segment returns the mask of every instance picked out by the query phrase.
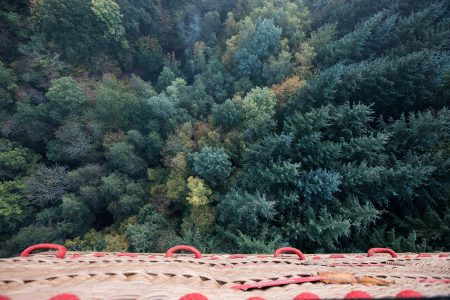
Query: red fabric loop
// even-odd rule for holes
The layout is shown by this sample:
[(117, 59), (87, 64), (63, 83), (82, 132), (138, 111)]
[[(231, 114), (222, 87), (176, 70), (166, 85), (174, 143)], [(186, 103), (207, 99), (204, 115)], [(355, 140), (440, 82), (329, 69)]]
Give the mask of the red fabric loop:
[(190, 293), (192, 294), (187, 294), (181, 297), (179, 300), (207, 300), (209, 299), (205, 296), (201, 294), (197, 293)]
[(174, 252), (180, 251), (182, 250), (192, 252), (195, 256), (197, 258), (202, 258), (202, 255), (199, 250), (194, 247), (186, 245), (177, 245), (167, 250), (165, 257), (169, 257), (168, 258), (172, 257)]
[(117, 253), (116, 256), (123, 257), (136, 257), (139, 255), (136, 253)]
[(234, 254), (227, 257), (230, 259), (234, 259), (245, 258), (248, 256), (241, 254)]
[(98, 253), (93, 253), (93, 256), (98, 257), (105, 257), (105, 254), (100, 252), (96, 252)]
[(361, 291), (353, 291), (349, 293), (343, 298), (346, 299), (372, 299), (372, 296), (369, 294), (365, 292)]
[(339, 254), (332, 254), (327, 258), (345, 258), (345, 255)]
[(319, 260), (323, 259), (319, 256), (315, 256), (311, 258), (314, 260)]
[(53, 249), (59, 251), (56, 255), (57, 259), (58, 258), (64, 259), (67, 250), (64, 246), (57, 244), (36, 244), (25, 249), (20, 255), (22, 257), (27, 257), (33, 252), (37, 250), (46, 249)]
[(59, 294), (54, 296), (48, 299), (51, 300), (81, 300), (76, 295), (67, 293), (62, 293), (64, 294)]
[(396, 252), (389, 248), (372, 248), (368, 250), (368, 252), (367, 256), (371, 257), (372, 256), (376, 253), (388, 253), (390, 254), (392, 258), (397, 258), (398, 256)]
[(291, 247), (284, 247), (277, 249), (274, 253), (274, 257), (278, 257), (283, 253), (296, 253), (300, 260), (306, 260), (306, 258), (304, 254), (298, 249)]
[(250, 297), (245, 300), (267, 300), (265, 298), (259, 297), (255, 296), (257, 297)]
[(421, 279), (420, 278), (419, 282), (424, 283), (450, 283), (450, 279), (437, 279), (431, 278), (423, 279), (425, 278)]
[(415, 257), (420, 258), (429, 258), (433, 256), (430, 254), (425, 253), (421, 253), (419, 254)]
[(423, 296), (422, 294), (414, 290), (404, 290), (400, 292), (396, 295), (396, 298), (422, 298)]
[(320, 297), (313, 293), (310, 293), (306, 292), (304, 293), (299, 294), (292, 300), (320, 300)]
[(449, 254), (445, 253), (442, 253), (437, 256), (439, 257), (449, 257)]

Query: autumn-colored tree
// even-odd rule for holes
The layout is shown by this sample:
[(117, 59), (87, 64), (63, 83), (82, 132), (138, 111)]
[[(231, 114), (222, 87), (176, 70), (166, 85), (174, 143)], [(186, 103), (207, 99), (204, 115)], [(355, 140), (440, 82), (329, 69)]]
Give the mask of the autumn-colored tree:
[(286, 106), (286, 104), (298, 91), (300, 89), (304, 86), (305, 82), (305, 81), (301, 80), (298, 76), (293, 76), (289, 78), (278, 84), (273, 85), (271, 88), (273, 92), (277, 98), (277, 104), (278, 108), (282, 108)]

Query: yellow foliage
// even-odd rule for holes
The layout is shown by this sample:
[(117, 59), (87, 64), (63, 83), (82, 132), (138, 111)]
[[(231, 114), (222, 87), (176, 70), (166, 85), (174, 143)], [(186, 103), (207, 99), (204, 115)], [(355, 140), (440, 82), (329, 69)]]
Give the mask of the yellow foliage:
[(234, 58), (235, 54), (237, 48), (236, 47), (238, 39), (238, 35), (235, 35), (231, 37), (226, 41), (227, 47), (227, 48), (223, 55), (221, 59), (221, 61), (224, 65), (229, 67), (232, 66), (235, 60)]
[(167, 198), (172, 199), (172, 200), (179, 199), (184, 195), (186, 187), (186, 183), (185, 182), (184, 177), (181, 173), (173, 172), (169, 175), (169, 176), (166, 183), (165, 189)]
[(147, 177), (150, 182), (161, 182), (161, 178), (165, 178), (166, 176), (166, 170), (162, 168), (148, 168), (147, 171)]
[(156, 197), (162, 195), (160, 194), (165, 194), (165, 187), (167, 187), (163, 184), (158, 184), (156, 185), (152, 185), (150, 188), (150, 194), (152, 197)]
[(41, 20), (42, 16), (41, 9), (44, 3), (44, 0), (30, 0), (29, 5), (30, 14), (31, 18), (35, 21), (37, 21)]
[(126, 251), (128, 248), (128, 244), (126, 239), (125, 236), (118, 234), (109, 234), (105, 235), (105, 240), (106, 246), (104, 251), (110, 252), (114, 252), (118, 251), (118, 252), (122, 251)]
[(170, 166), (172, 170), (176, 171), (177, 172), (184, 173), (186, 166), (186, 161), (185, 154), (182, 152), (178, 152), (171, 160)]
[(214, 227), (216, 217), (216, 213), (215, 209), (208, 205), (201, 205), (199, 206), (195, 206), (191, 208), (191, 219), (194, 226), (202, 232), (206, 233), (210, 233), (214, 231), (215, 225)]
[(187, 185), (190, 191), (188, 197), (186, 197), (186, 198), (191, 205), (196, 206), (203, 205), (207, 204), (209, 200), (208, 198), (212, 195), (212, 191), (205, 182), (204, 180), (191, 176), (187, 179), (188, 184)]
[(316, 51), (315, 50), (308, 42), (305, 42), (301, 44), (299, 52), (295, 53), (295, 58), (298, 65), (295, 68), (295, 73), (305, 79), (310, 79), (313, 73), (312, 72), (313, 67), (312, 62), (317, 55)]
[(245, 141), (245, 139), (244, 135), (241, 131), (237, 130), (233, 130), (224, 134), (223, 147), (229, 151), (231, 156), (233, 157), (237, 157), (241, 158), (242, 156), (246, 151), (248, 145)]
[(163, 150), (162, 150), (164, 165), (168, 167), (173, 168), (175, 161), (171, 161), (179, 152), (183, 152), (186, 149), (193, 149), (195, 145), (193, 138), (194, 132), (194, 127), (191, 122), (186, 122), (177, 128), (175, 132), (168, 137), (165, 143)]
[(203, 56), (206, 48), (206, 44), (202, 41), (198, 42), (196, 42), (193, 47), (193, 53), (195, 58), (197, 58)]

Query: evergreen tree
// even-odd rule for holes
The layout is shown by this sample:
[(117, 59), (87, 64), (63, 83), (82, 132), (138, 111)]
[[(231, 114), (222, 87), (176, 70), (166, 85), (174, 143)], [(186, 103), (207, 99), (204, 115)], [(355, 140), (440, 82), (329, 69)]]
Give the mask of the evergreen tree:
[(193, 154), (193, 170), (197, 175), (205, 180), (209, 183), (214, 187), (224, 182), (230, 174), (231, 170), (231, 163), (228, 156), (223, 149), (215, 149), (208, 147), (204, 147), (200, 152)]
[(266, 58), (279, 46), (279, 42), (281, 35), (281, 29), (275, 26), (272, 19), (257, 19), (255, 23), (249, 18), (248, 18), (243, 22), (241, 31), (237, 38), (237, 50), (234, 56), (235, 60), (238, 62), (237, 69), (239, 76), (259, 77), (261, 73), (262, 63), (262, 59)]
[(430, 97), (433, 90), (440, 90), (443, 84), (442, 79), (449, 66), (447, 53), (425, 50), (418, 52), (412, 53), (402, 57), (384, 57), (371, 61), (345, 66), (338, 64), (322, 72), (307, 85), (304, 89), (300, 90), (296, 97), (290, 104), (290, 109), (308, 108), (329, 103), (340, 104), (347, 102), (356, 103), (362, 101), (367, 104), (374, 104), (374, 109), (376, 113), (388, 116), (398, 116), (402, 111), (423, 107), (422, 101)]

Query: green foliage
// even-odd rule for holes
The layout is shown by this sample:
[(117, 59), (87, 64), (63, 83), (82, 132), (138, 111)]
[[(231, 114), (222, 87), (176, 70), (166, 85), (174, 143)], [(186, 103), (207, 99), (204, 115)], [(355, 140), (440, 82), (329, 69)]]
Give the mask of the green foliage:
[(100, 22), (103, 23), (106, 28), (104, 35), (107, 40), (112, 40), (120, 44), (123, 48), (128, 48), (128, 44), (125, 38), (125, 30), (122, 24), (122, 19), (123, 15), (120, 14), (120, 8), (114, 1), (110, 0), (91, 0), (91, 9)]
[(217, 58), (211, 57), (205, 67), (202, 73), (198, 75), (202, 80), (202, 82), (205, 87), (206, 92), (216, 100), (216, 102), (222, 103), (231, 93), (233, 89), (234, 78), (232, 75)]
[(214, 46), (214, 43), (217, 43), (217, 36), (220, 32), (221, 26), (222, 26), (221, 22), (221, 18), (220, 14), (216, 11), (210, 11), (206, 13), (205, 14), (201, 23), (201, 31), (200, 33), (203, 41), (205, 41), (212, 46)]
[(163, 146), (163, 140), (157, 132), (153, 131), (148, 134), (146, 141), (146, 157), (150, 164), (156, 165), (160, 156), (160, 153)]
[(83, 91), (78, 86), (76, 81), (69, 77), (63, 77), (52, 81), (52, 85), (48, 91), (46, 95), (49, 101), (46, 105), (49, 113), (49, 117), (57, 124), (62, 122), (61, 121), (69, 115), (74, 113), (78, 111), (84, 105), (86, 101), (86, 97)]
[(218, 208), (219, 214), (219, 221), (221, 225), (231, 231), (239, 230), (246, 234), (255, 234), (260, 232), (262, 226), (272, 220), (276, 213), (274, 206), (274, 202), (268, 200), (265, 195), (257, 193), (258, 194), (251, 194), (250, 193), (234, 190), (227, 194), (221, 202)]
[(48, 86), (48, 82), (54, 79), (57, 79), (63, 75), (66, 74), (69, 66), (61, 59), (61, 55), (51, 51), (46, 44), (45, 36), (42, 34), (36, 34), (30, 38), (28, 43), (19, 45), (18, 50), (24, 56), (21, 61), (17, 62), (16, 67), (23, 69), (19, 77), (26, 82), (31, 83), (37, 86)]
[(140, 38), (137, 43), (138, 50), (139, 54), (137, 57), (137, 62), (140, 68), (146, 73), (152, 73), (160, 69), (161, 65), (162, 65), (163, 55), (162, 49), (158, 42), (155, 38), (150, 37), (146, 36)]
[[(291, 109), (307, 108), (328, 103), (339, 104), (347, 102), (355, 103), (362, 101), (367, 104), (374, 104), (375, 113), (382, 113), (389, 116), (398, 116), (401, 111), (423, 106), (422, 101), (431, 96), (433, 90), (438, 89), (442, 86), (442, 78), (449, 66), (448, 54), (440, 52), (425, 50), (420, 52), (416, 52), (399, 58), (384, 57), (371, 61), (345, 66), (338, 64), (322, 72), (303, 89), (298, 94), (295, 100), (291, 102)], [(422, 78), (428, 78), (424, 82)]]
[(212, 111), (212, 116), (214, 121), (216, 125), (221, 127), (225, 129), (225, 130), (233, 128), (240, 124), (242, 120), (242, 112), (239, 104), (235, 101), (228, 99), (222, 104), (213, 106)]
[(211, 235), (194, 228), (189, 228), (185, 230), (182, 230), (182, 234), (171, 241), (171, 245), (175, 245), (184, 244), (192, 245), (204, 253), (211, 253), (216, 252), (221, 248), (218, 239), (213, 235)]
[(242, 100), (241, 104), (243, 116), (243, 125), (245, 129), (245, 134), (251, 139), (256, 139), (262, 137), (273, 129), (275, 125), (274, 119), (276, 99), (274, 94), (269, 88), (254, 88)]
[(182, 173), (176, 172), (171, 172), (167, 179), (166, 183), (165, 184), (165, 193), (168, 199), (177, 200), (181, 199), (184, 195), (186, 191), (186, 184), (185, 179)]
[(144, 98), (148, 98), (157, 95), (157, 94), (154, 89), (150, 82), (147, 82), (140, 78), (140, 77), (133, 74), (130, 78), (129, 77), (128, 83), (131, 89), (139, 96)]
[(269, 56), (270, 53), (278, 47), (282, 31), (279, 27), (275, 26), (272, 19), (257, 19), (255, 24), (250, 18), (246, 18), (242, 25), (241, 30), (238, 37), (237, 46), (238, 49), (235, 54), (235, 58), (238, 63), (237, 68), (239, 76), (246, 76), (257, 77), (261, 72), (262, 64), (261, 60)]
[(311, 203), (319, 201), (320, 202), (328, 201), (332, 199), (333, 194), (339, 191), (340, 179), (340, 174), (321, 169), (317, 169), (317, 170), (306, 172), (300, 176), (300, 181), (298, 182), (298, 186), (301, 191), (305, 201)]
[(257, 5), (250, 14), (254, 18), (273, 18), (274, 24), (282, 29), (282, 34), (284, 38), (288, 39), (290, 45), (296, 45), (301, 42), (305, 35), (305, 31), (309, 29), (311, 20), (309, 10), (302, 2), (292, 1), (266, 0), (263, 5)]
[(294, 66), (294, 63), (291, 61), (292, 57), (290, 53), (286, 51), (281, 51), (277, 58), (270, 56), (267, 63), (264, 64), (263, 68), (262, 77), (265, 78), (266, 82), (268, 85), (281, 82), (283, 80), (291, 73)]
[(126, 229), (127, 240), (129, 241), (131, 250), (139, 252), (164, 252), (170, 245), (170, 240), (175, 238), (174, 232), (170, 230), (169, 224), (165, 218), (160, 214), (156, 212), (152, 206), (147, 204), (140, 209), (138, 216), (138, 224), (129, 224)]
[(126, 35), (128, 39), (132, 38), (133, 39), (145, 35), (149, 33), (153, 30), (158, 20), (158, 17), (161, 13), (161, 8), (157, 1), (135, 0), (118, 0), (116, 2), (120, 8), (120, 10), (123, 15), (123, 25), (126, 31)]
[(145, 128), (148, 117), (149, 108), (144, 98), (137, 95), (137, 93), (124, 83), (119, 81), (113, 75), (104, 75), (96, 90), (96, 100), (99, 102), (96, 108), (99, 119), (107, 128), (116, 129), (120, 129), (126, 131), (129, 129), (140, 129)]
[(176, 116), (176, 111), (174, 103), (164, 94), (160, 94), (160, 95), (152, 97), (147, 101), (151, 117), (149, 121), (148, 126), (150, 129), (158, 132), (162, 135), (166, 135), (177, 123), (177, 121), (173, 120)]
[(71, 240), (66, 240), (65, 245), (67, 248), (73, 251), (101, 251), (105, 249), (106, 245), (105, 239), (103, 234), (92, 229), (85, 234), (83, 238), (77, 237)]
[(77, 235), (88, 230), (92, 224), (94, 219), (92, 214), (90, 210), (86, 205), (73, 195), (70, 194), (63, 197), (62, 203), (59, 207), (59, 219), (62, 219), (63, 224), (62, 228), (67, 231), (68, 234), (73, 235)]
[(107, 209), (113, 216), (115, 220), (123, 220), (124, 218), (137, 213), (144, 203), (144, 197), (145, 193), (142, 184), (129, 178), (126, 175), (118, 173), (112, 173), (107, 176), (102, 177), (99, 189), (100, 194), (103, 200), (107, 205)]
[(19, 253), (31, 245), (52, 241), (55, 243), (62, 243), (63, 240), (59, 237), (60, 233), (59, 230), (50, 227), (42, 226), (26, 226), (28, 227), (23, 227), (10, 239), (7, 242), (2, 248), (0, 255), (3, 256), (10, 256)]
[(281, 160), (287, 160), (291, 154), (292, 147), (293, 136), (289, 134), (283, 134), (279, 135), (274, 135), (268, 136), (264, 138), (253, 144), (251, 148), (248, 149), (247, 153), (246, 162), (260, 162), (265, 165), (271, 163), (270, 159)]
[(358, 61), (365, 57), (365, 47), (367, 47), (368, 41), (373, 30), (381, 24), (383, 17), (383, 13), (380, 12), (358, 25), (356, 29), (353, 32), (349, 33), (338, 40), (330, 43), (319, 52), (318, 60), (325, 65), (332, 65), (338, 62), (343, 62), (345, 63)]
[(24, 220), (28, 217), (30, 213), (30, 209), (29, 205), (26, 200), (23, 196), (23, 185), (21, 182), (13, 181), (5, 181), (0, 183), (0, 234), (14, 232)]
[(178, 77), (171, 85), (166, 88), (167, 93), (171, 102), (175, 104), (180, 112), (187, 112), (187, 116), (191, 116), (196, 118), (200, 118), (205, 116), (210, 107), (212, 103), (212, 99), (206, 92), (205, 87), (201, 79), (197, 79), (191, 86), (187, 86), (186, 81)]
[(68, 59), (72, 61), (80, 61), (87, 62), (90, 54), (98, 54), (107, 48), (108, 41), (105, 35), (106, 25), (101, 23), (97, 18), (91, 8), (91, 1), (85, 0), (71, 0), (63, 2), (56, 0), (38, 2), (35, 8), (35, 15), (39, 23), (42, 27), (42, 31), (49, 40), (54, 42), (61, 48)]
[(134, 146), (124, 142), (118, 142), (110, 145), (106, 154), (106, 158), (110, 164), (111, 168), (122, 172), (131, 176), (137, 176), (141, 174), (145, 171), (146, 167), (143, 160), (135, 154), (135, 148)]
[(98, 189), (101, 183), (101, 178), (104, 174), (104, 171), (101, 165), (95, 164), (87, 164), (82, 167), (78, 168), (71, 171), (67, 174), (68, 178), (68, 185), (70, 190), (75, 193), (78, 198), (89, 207), (91, 211), (95, 213), (99, 213), (103, 212), (106, 208), (106, 204), (102, 200), (99, 194)]
[(244, 253), (272, 253), (279, 248), (280, 244), (280, 237), (270, 237), (270, 236), (266, 227), (264, 227), (260, 236), (257, 237), (243, 234), (244, 233), (239, 232), (238, 235), (229, 232), (225, 232), (224, 235), (231, 240), (233, 247), (231, 252)]
[(11, 180), (17, 177), (28, 175), (35, 165), (39, 158), (39, 156), (34, 153), (29, 149), (23, 147), (16, 143), (13, 143), (6, 139), (0, 139), (0, 180)]
[(219, 184), (223, 183), (230, 174), (232, 166), (228, 156), (223, 149), (214, 149), (209, 147), (205, 147), (199, 152), (193, 154), (193, 169), (196, 174), (211, 184), (212, 188)]
[(0, 109), (2, 109), (13, 102), (13, 97), (12, 92), (14, 92), (17, 87), (16, 80), (17, 80), (15, 75), (12, 70), (8, 69), (1, 60), (0, 63)]
[(160, 74), (159, 75), (158, 80), (156, 86), (158, 90), (158, 91), (162, 91), (166, 88), (176, 79), (176, 75), (169, 67), (165, 66), (164, 66)]

